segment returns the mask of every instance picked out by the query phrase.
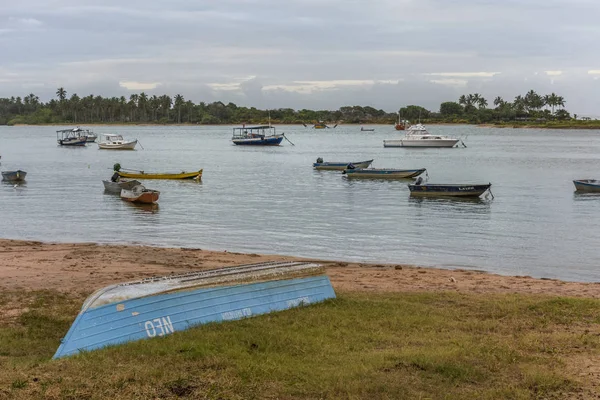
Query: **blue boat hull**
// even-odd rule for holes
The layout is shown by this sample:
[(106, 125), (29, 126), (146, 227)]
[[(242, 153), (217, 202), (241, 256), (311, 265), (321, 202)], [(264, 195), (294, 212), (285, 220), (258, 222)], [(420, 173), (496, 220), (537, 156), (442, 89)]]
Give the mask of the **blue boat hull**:
[(422, 184), (424, 185), (408, 185), (411, 195), (418, 196), (445, 196), (468, 197), (478, 197), (491, 188), (491, 184), (475, 185), (459, 185), (461, 184), (453, 185)]
[(583, 192), (600, 193), (600, 181), (598, 180), (587, 179), (585, 180), (574, 180), (573, 182), (577, 191), (579, 192)]
[(283, 139), (283, 136), (278, 136), (276, 137), (255, 138), (239, 139), (233, 139), (234, 144), (239, 145), (264, 146), (276, 146), (280, 145)]
[(2, 177), (3, 180), (11, 182), (15, 182), (24, 181), (27, 173), (26, 172), (21, 170), (16, 170), (18, 171), (5, 171), (1, 173)]
[(302, 278), (186, 290), (135, 298), (92, 308), (84, 307), (72, 325), (53, 358), (58, 358), (121, 343), (149, 338), (160, 337), (198, 325), (239, 319), (323, 301), (336, 296), (327, 275)]

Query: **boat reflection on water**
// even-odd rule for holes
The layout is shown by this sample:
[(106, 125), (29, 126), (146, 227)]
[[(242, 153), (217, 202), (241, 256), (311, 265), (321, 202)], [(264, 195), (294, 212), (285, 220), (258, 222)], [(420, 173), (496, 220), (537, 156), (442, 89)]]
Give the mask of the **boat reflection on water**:
[(459, 197), (418, 197), (410, 196), (408, 200), (410, 206), (426, 209), (429, 209), (434, 216), (438, 213), (447, 213), (476, 214), (490, 214), (492, 200), (488, 198), (471, 198), (467, 197), (463, 198)]
[(140, 211), (140, 213), (151, 213), (153, 214), (158, 213), (159, 209), (159, 204), (157, 203), (147, 204), (143, 203), (123, 202), (125, 205)]

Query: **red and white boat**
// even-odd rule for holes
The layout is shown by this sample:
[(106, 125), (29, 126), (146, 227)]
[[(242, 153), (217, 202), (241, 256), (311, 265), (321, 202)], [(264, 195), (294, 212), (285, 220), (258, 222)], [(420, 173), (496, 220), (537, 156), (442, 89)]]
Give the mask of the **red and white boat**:
[(157, 202), (159, 198), (160, 192), (155, 190), (145, 188), (143, 185), (136, 185), (131, 190), (123, 189), (122, 188), (120, 196), (123, 200), (131, 202), (136, 203), (152, 204)]

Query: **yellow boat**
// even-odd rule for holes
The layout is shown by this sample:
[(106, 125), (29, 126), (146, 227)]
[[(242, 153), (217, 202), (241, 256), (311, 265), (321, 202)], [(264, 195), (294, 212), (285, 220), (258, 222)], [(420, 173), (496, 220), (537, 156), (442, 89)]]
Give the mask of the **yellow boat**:
[(203, 170), (201, 169), (198, 171), (191, 172), (171, 173), (147, 173), (143, 171), (125, 172), (119, 171), (115, 171), (121, 178), (140, 179), (194, 179), (199, 180), (201, 179)]

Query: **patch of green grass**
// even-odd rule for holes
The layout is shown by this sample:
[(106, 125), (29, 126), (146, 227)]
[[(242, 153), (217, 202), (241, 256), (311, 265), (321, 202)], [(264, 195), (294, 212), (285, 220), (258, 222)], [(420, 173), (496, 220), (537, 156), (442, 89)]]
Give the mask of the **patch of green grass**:
[(310, 398), (359, 398), (382, 399), (409, 398), (456, 399), (471, 398), (489, 399), (500, 398), (563, 398), (592, 392), (569, 365), (569, 358), (574, 355), (586, 355), (592, 359), (600, 355), (599, 327), (600, 301), (593, 300), (516, 295), (487, 295), (440, 293), (339, 293), (338, 298), (324, 303), (244, 320), (203, 326), (164, 337), (116, 346), (54, 361), (50, 359), (77, 313), (82, 299), (46, 292), (28, 293), (30, 308), (15, 324), (0, 328), (0, 387), (7, 387), (15, 397), (93, 398), (213, 398), (217, 399)]

